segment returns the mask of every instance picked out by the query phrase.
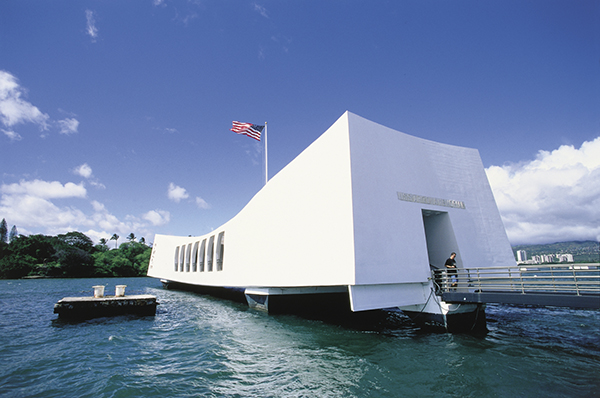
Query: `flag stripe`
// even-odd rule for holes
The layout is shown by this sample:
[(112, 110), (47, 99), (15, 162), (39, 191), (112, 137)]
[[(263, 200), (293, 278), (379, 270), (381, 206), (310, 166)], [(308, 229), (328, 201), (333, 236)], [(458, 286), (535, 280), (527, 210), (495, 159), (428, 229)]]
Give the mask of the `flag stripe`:
[(238, 134), (246, 135), (246, 136), (250, 137), (259, 141), (261, 140), (261, 133), (265, 126), (261, 126), (249, 123), (246, 123), (235, 121), (232, 122), (232, 127), (230, 130)]

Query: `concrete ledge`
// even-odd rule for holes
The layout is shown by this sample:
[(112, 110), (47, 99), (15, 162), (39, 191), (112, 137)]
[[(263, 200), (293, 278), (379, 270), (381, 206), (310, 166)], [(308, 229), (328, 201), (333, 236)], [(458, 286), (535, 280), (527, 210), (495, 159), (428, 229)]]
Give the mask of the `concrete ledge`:
[(67, 297), (60, 300), (54, 305), (54, 313), (58, 314), (60, 318), (85, 319), (100, 317), (123, 315), (127, 314), (144, 315), (155, 315), (157, 303), (155, 296), (149, 295), (132, 295), (130, 296), (107, 296), (99, 298), (93, 297)]

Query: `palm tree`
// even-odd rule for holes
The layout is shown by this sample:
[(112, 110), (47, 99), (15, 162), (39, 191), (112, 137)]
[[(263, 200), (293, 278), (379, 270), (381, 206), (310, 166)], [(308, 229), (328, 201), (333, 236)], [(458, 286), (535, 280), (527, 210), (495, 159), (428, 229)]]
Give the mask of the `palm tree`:
[(134, 234), (135, 233), (130, 233), (127, 238), (130, 242), (134, 241), (136, 238)]
[(99, 241), (100, 245), (105, 246), (107, 245), (107, 240), (105, 238), (101, 238)]
[(109, 239), (111, 240), (115, 240), (116, 244), (115, 242), (115, 248), (117, 248), (117, 245), (119, 237), (116, 233)]

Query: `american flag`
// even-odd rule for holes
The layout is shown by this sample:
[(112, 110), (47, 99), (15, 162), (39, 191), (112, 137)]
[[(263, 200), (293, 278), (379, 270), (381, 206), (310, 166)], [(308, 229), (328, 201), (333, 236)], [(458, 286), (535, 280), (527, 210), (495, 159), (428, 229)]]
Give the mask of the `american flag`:
[(249, 123), (244, 123), (236, 121), (233, 121), (233, 125), (230, 130), (238, 134), (242, 134), (255, 139), (259, 141), (261, 140), (261, 133), (265, 126), (261, 126)]

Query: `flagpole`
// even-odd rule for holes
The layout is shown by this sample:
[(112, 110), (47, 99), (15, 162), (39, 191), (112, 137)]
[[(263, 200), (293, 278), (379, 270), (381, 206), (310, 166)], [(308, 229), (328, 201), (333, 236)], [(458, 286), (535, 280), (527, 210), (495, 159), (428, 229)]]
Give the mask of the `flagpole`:
[(267, 136), (267, 122), (265, 122), (265, 186), (268, 181), (268, 155)]

